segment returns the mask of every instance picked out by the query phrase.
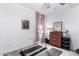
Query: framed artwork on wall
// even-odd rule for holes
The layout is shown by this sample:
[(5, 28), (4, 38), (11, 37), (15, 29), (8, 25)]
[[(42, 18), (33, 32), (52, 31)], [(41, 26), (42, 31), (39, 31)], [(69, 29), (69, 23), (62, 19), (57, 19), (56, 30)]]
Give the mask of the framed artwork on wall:
[(53, 31), (58, 31), (56, 32), (61, 31), (62, 31), (62, 21), (58, 21), (60, 22), (55, 22), (53, 25)]
[(29, 29), (29, 21), (27, 20), (22, 20), (22, 29)]

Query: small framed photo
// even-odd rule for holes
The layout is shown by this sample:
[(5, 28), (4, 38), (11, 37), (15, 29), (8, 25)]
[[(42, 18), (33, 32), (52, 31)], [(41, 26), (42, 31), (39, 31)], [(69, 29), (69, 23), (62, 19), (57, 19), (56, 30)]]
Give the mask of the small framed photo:
[(29, 20), (22, 20), (22, 29), (29, 29)]

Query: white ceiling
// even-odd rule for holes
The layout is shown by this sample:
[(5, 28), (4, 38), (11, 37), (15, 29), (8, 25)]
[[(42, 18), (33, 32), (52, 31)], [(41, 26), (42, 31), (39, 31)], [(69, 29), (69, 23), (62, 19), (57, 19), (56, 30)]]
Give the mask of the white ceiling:
[(43, 4), (44, 3), (22, 3), (20, 4), (31, 9), (35, 11), (41, 9), (41, 8)]
[[(59, 6), (61, 6), (57, 3), (22, 3), (20, 4), (31, 9), (35, 11), (37, 11), (41, 13), (47, 13), (47, 11), (50, 11), (53, 7), (54, 9)], [(49, 6), (50, 4), (50, 8), (46, 8)]]
[(66, 8), (73, 8), (77, 6), (78, 5), (79, 5), (78, 3), (66, 3), (65, 5), (61, 5), (58, 3), (20, 3), (21, 5), (29, 8), (35, 11), (37, 11), (41, 13), (46, 15), (50, 15), (55, 12), (62, 10), (64, 10)]

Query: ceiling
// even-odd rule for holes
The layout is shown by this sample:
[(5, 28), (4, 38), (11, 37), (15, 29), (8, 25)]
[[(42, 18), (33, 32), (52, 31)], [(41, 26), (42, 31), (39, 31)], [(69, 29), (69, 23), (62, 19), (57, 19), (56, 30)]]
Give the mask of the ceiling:
[(46, 13), (46, 12), (51, 10), (53, 8), (54, 9), (60, 6), (60, 4), (58, 3), (22, 3), (20, 4), (31, 9), (35, 11), (37, 11), (41, 13)]
[(21, 5), (29, 8), (35, 11), (37, 11), (41, 13), (46, 15), (51, 14), (58, 11), (62, 10), (66, 8), (73, 8), (79, 5), (79, 3), (62, 3), (62, 6), (61, 3), (20, 3)]

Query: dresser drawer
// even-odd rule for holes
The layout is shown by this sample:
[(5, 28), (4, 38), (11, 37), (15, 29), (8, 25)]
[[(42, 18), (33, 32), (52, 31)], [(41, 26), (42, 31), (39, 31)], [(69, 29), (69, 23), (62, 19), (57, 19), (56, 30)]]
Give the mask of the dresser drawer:
[(49, 41), (51, 45), (61, 48), (61, 42), (62, 32), (51, 32), (50, 34)]
[(51, 42), (50, 40), (50, 44), (54, 46), (57, 46), (57, 42)]
[(54, 42), (55, 41), (56, 43), (57, 39), (55, 38), (52, 39), (51, 37), (50, 41)]

